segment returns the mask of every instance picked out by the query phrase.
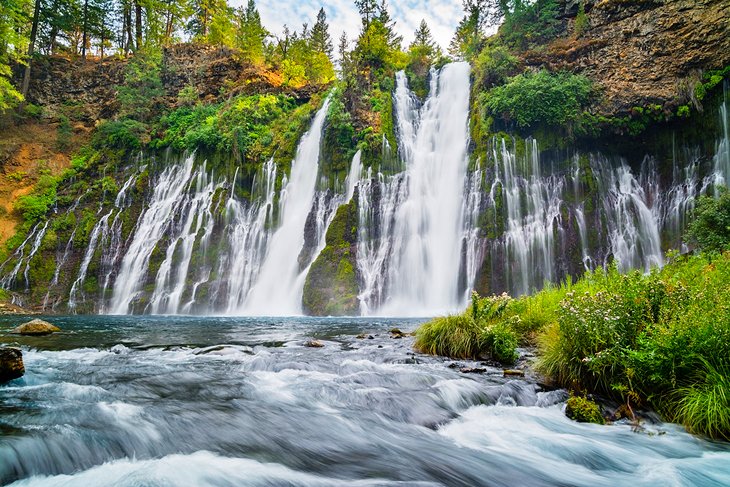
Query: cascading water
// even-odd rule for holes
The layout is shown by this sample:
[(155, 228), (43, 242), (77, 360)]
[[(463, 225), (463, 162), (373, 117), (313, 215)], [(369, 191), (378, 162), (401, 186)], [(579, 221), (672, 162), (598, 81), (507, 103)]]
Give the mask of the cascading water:
[(360, 232), (358, 244), (358, 268), (363, 286), (360, 297), (362, 311), (398, 315), (429, 314), (456, 310), (462, 302), (459, 290), (460, 260), (463, 226), (462, 198), (466, 181), (468, 138), (469, 83), (470, 66), (466, 63), (453, 63), (431, 73), (430, 95), (422, 107), (408, 88), (405, 73), (397, 73), (394, 99), (399, 141), (399, 153), (406, 167), (405, 173), (385, 178), (381, 175), (361, 186), (360, 207)]
[(730, 185), (730, 114), (728, 108), (728, 82), (726, 81), (723, 86), (723, 101), (719, 109), (719, 113), (722, 130), (721, 136), (717, 143), (716, 154), (714, 160), (714, 182), (715, 186), (726, 186)]
[(327, 99), (316, 115), (310, 128), (300, 142), (295, 159), (292, 163), (291, 175), (281, 191), (279, 212), (280, 218), (279, 227), (270, 238), (266, 254), (258, 274), (257, 280), (246, 299), (241, 311), (250, 315), (292, 315), (301, 314), (302, 310), (301, 299), (306, 273), (300, 266), (298, 255), (304, 244), (304, 229), (307, 217), (315, 197), (322, 131), (330, 100)]
[(183, 164), (172, 164), (163, 171), (155, 185), (153, 194), (148, 208), (140, 216), (133, 238), (126, 253), (123, 258), (118, 276), (115, 283), (110, 312), (114, 314), (124, 314), (128, 313), (133, 302), (138, 296), (141, 290), (142, 281), (147, 271), (152, 252), (171, 224), (171, 216), (176, 208), (190, 178), (192, 172), (194, 160), (194, 154), (189, 154)]

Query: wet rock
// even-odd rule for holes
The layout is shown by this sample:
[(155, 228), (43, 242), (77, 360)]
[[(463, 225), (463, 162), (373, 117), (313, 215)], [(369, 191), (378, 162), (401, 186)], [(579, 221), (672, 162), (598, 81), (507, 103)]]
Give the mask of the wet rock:
[(0, 383), (2, 383), (22, 377), (24, 373), (24, 367), (21, 350), (13, 347), (4, 347), (0, 349)]
[(372, 335), (364, 334), (364, 333), (356, 336), (357, 339), (374, 339), (374, 336)]
[(463, 367), (462, 366), (462, 364), (455, 362), (451, 362), (447, 367), (451, 369), (455, 369)]
[(305, 348), (306, 347), (317, 348), (321, 348), (325, 346), (321, 341), (317, 340), (309, 340), (304, 343)]
[(462, 373), (484, 373), (488, 370), (486, 368), (472, 367), (463, 367), (458, 370)]
[(503, 376), (505, 377), (512, 376), (523, 377), (526, 375), (525, 374), (524, 370), (510, 369), (504, 369), (503, 372)]
[(61, 331), (61, 329), (50, 323), (39, 319), (34, 319), (13, 329), (10, 333), (31, 336), (39, 336), (52, 334), (52, 333)]
[(400, 339), (408, 335), (397, 328), (394, 328), (390, 330), (389, 329), (390, 337), (396, 339)]

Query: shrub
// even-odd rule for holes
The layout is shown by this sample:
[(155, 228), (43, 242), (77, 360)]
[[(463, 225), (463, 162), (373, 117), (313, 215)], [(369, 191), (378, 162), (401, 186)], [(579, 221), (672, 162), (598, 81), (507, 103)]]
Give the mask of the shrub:
[(117, 121), (107, 121), (101, 124), (97, 129), (92, 139), (92, 146), (100, 150), (108, 147), (112, 148), (130, 150), (138, 150), (142, 147), (144, 138), (147, 132), (147, 126), (140, 122), (130, 119), (124, 119)]
[(56, 191), (58, 180), (49, 174), (44, 174), (39, 179), (34, 188), (32, 193), (19, 197), (14, 206), (16, 211), (20, 212), (26, 222), (31, 223), (35, 222), (46, 215), (50, 207), (54, 204), (57, 195)]
[(581, 37), (587, 30), (589, 26), (588, 18), (585, 12), (585, 7), (583, 2), (581, 2), (575, 19), (574, 26), (574, 33), (576, 37)]
[(519, 356), (516, 350), (518, 342), (517, 334), (511, 328), (508, 321), (500, 321), (490, 326), (483, 331), (481, 335), (482, 348), (488, 350), (493, 359), (505, 364), (510, 364), (515, 362)]
[(509, 82), (480, 95), (482, 103), (490, 114), (506, 121), (511, 121), (524, 128), (538, 124), (553, 125), (564, 125), (577, 120), (581, 112), (581, 108), (587, 104), (592, 88), (591, 81), (584, 76), (566, 72), (552, 73), (542, 70), (536, 73), (525, 73), (511, 78)]
[(59, 123), (57, 129), (57, 134), (56, 145), (58, 149), (62, 151), (68, 149), (71, 143), (72, 129), (69, 118), (63, 115), (59, 116)]
[(717, 199), (707, 196), (699, 198), (685, 235), (685, 240), (694, 245), (699, 250), (714, 252), (719, 252), (730, 248), (730, 192), (723, 188)]

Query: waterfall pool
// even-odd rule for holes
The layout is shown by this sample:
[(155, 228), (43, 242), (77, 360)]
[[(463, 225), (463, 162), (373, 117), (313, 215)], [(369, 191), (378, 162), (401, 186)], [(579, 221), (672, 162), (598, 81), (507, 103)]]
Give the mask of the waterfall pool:
[[(389, 329), (414, 330), (422, 320), (362, 318), (268, 318), (124, 316), (52, 317), (64, 332), (46, 337), (18, 337), (7, 333), (21, 318), (0, 317), (0, 342), (22, 346), (27, 374), (21, 379), (0, 386), (0, 484), (32, 486), (336, 486), (629, 485), (730, 485), (730, 445), (698, 439), (673, 424), (649, 424), (643, 432), (634, 432), (629, 424), (601, 426), (571, 422), (562, 413), (565, 391), (546, 391), (530, 380), (503, 378), (500, 369), (488, 368), (485, 374), (465, 374), (447, 366), (453, 361), (412, 353), (412, 337), (391, 339)], [(321, 347), (306, 346), (308, 340), (318, 340)]]

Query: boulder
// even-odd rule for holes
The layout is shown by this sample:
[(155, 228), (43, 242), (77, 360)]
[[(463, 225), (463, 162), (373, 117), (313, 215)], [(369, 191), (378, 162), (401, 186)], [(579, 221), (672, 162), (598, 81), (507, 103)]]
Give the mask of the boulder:
[(306, 347), (317, 348), (321, 348), (325, 346), (321, 341), (317, 340), (309, 340), (304, 343), (305, 348)]
[(24, 372), (24, 367), (21, 349), (10, 347), (0, 348), (0, 384), (23, 376)]
[(48, 335), (57, 332), (62, 331), (58, 327), (40, 319), (34, 319), (17, 327), (12, 330), (11, 333), (23, 335), (36, 336)]

